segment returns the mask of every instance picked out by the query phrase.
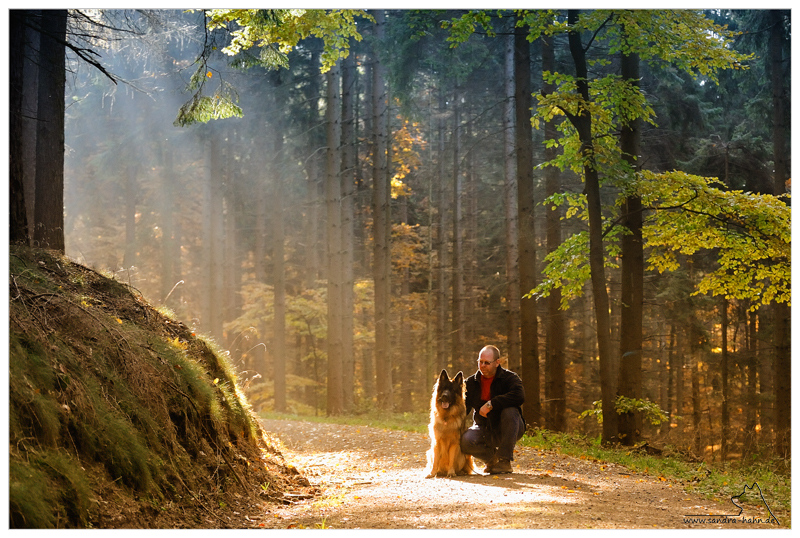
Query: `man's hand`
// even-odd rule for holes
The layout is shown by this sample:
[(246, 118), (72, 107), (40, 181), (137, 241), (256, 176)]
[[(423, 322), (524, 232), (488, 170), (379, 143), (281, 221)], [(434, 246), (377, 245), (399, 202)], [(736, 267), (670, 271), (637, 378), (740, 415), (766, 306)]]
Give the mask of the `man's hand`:
[(482, 406), (479, 411), (479, 414), (484, 417), (487, 417), (488, 413), (491, 411), (492, 407), (491, 403), (489, 402), (488, 402)]

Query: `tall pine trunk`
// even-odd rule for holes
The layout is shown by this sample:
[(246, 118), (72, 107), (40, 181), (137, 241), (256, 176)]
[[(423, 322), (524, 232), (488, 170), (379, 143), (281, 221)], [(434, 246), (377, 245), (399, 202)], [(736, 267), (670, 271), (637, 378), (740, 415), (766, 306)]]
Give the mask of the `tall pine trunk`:
[[(355, 219), (356, 172), (357, 161), (355, 127), (356, 70), (355, 61), (355, 53), (351, 53), (342, 63), (342, 128), (341, 145), (342, 149), (341, 192), (342, 198), (341, 207), (342, 289), (341, 310), (342, 326), (342, 387), (353, 387), (355, 371), (354, 350), (354, 289), (355, 237), (354, 233)], [(354, 390), (343, 390), (343, 410), (348, 413), (354, 409)]]
[(137, 178), (138, 167), (133, 164), (129, 164), (124, 167), (125, 195), (125, 214), (124, 218), (125, 228), (125, 239), (123, 261), (123, 268), (128, 269), (138, 265), (137, 260), (136, 225), (136, 207), (139, 188)]
[[(386, 90), (386, 69), (381, 62), (378, 51), (373, 49), (373, 100), (372, 104), (373, 118), (373, 193), (372, 203), (373, 223), (373, 271), (375, 303), (375, 351), (377, 404), (379, 409), (390, 411), (393, 407), (392, 365), (389, 333), (390, 329), (391, 272), (390, 245), (391, 220), (390, 211), (390, 192), (387, 156), (388, 140), (388, 106)], [(372, 13), (375, 18), (375, 47), (381, 46), (385, 38), (385, 10), (376, 10)]]
[[(774, 10), (770, 12), (772, 22), (769, 40), (769, 67), (771, 83), (773, 110), (773, 120), (772, 131), (774, 171), (773, 182), (774, 195), (786, 194), (786, 182), (789, 177), (787, 161), (787, 129), (786, 120), (789, 101), (784, 84), (785, 80), (783, 50), (785, 12)], [(779, 456), (789, 458), (791, 454), (791, 331), (790, 327), (791, 309), (786, 303), (776, 303), (774, 310), (775, 327), (774, 332), (775, 356), (774, 364), (775, 416), (775, 435), (776, 451)]]
[[(287, 405), (287, 385), (286, 381), (288, 352), (286, 342), (286, 281), (284, 213), (284, 146), (284, 123), (281, 116), (278, 116), (273, 134), (273, 146), (271, 150), (273, 163), (274, 201), (271, 212), (273, 220), (271, 233), (273, 242), (272, 254), (273, 286), (273, 340), (272, 344), (274, 372), (274, 404), (276, 412), (285, 412)], [(282, 82), (279, 73), (273, 73), (273, 97), (276, 105), (280, 103), (281, 88)], [(274, 108), (279, 111), (279, 105)]]
[(24, 84), (24, 69), (26, 49), (25, 39), (27, 19), (30, 15), (29, 10), (10, 10), (10, 81), (9, 104), (10, 108), (9, 153), (9, 208), (10, 212), (9, 231), (9, 240), (11, 244), (19, 243), (24, 245), (29, 243), (27, 210), (26, 212), (23, 148), (23, 106)]
[[(623, 213), (622, 225), (628, 230), (621, 238), (620, 357), (618, 388), (619, 395), (635, 399), (641, 399), (642, 369), (643, 280), (644, 270), (644, 260), (642, 234), (642, 204), (639, 196), (632, 194), (625, 198), (622, 209)], [(640, 152), (640, 120), (634, 119), (622, 126), (620, 143), (622, 156), (630, 168), (631, 181), (635, 180), (638, 156)], [(641, 438), (641, 417), (639, 413), (629, 412), (619, 415), (619, 440), (626, 445), (633, 445)], [(635, 54), (623, 54), (621, 60), (621, 72), (623, 80), (636, 87), (639, 85), (639, 57)]]
[[(413, 403), (412, 396), (414, 389), (414, 361), (406, 360), (410, 357), (414, 357), (414, 338), (412, 334), (411, 321), (408, 314), (411, 312), (410, 303), (410, 269), (407, 265), (402, 269), (400, 286), (399, 341), (399, 349), (400, 393), (400, 400), (398, 404), (398, 412), (413, 412)], [(399, 202), (399, 211), (400, 221), (404, 224), (408, 224), (408, 196), (401, 196)]]
[(343, 273), (342, 262), (341, 199), (341, 165), (340, 148), (341, 130), (340, 73), (338, 64), (327, 71), (326, 130), (327, 145), (326, 153), (325, 200), (326, 198), (327, 289), (327, 415), (340, 415), (343, 408), (342, 363), (342, 277)]
[(162, 160), (161, 177), (162, 198), (160, 205), (162, 235), (161, 240), (161, 257), (162, 261), (160, 297), (166, 306), (175, 305), (176, 295), (174, 291), (180, 280), (180, 274), (176, 271), (180, 254), (180, 241), (175, 232), (176, 216), (180, 201), (176, 197), (176, 184), (174, 174), (174, 164), (172, 147), (164, 145), (162, 149), (161, 162)]
[(445, 137), (446, 123), (444, 119), (446, 108), (446, 102), (443, 91), (440, 87), (439, 92), (437, 136), (438, 155), (438, 180), (436, 184), (436, 195), (437, 209), (435, 250), (437, 254), (436, 279), (437, 284), (436, 293), (436, 328), (435, 332), (436, 344), (436, 366), (434, 373), (448, 366), (446, 346), (447, 300), (448, 281), (446, 268), (447, 264), (447, 228), (445, 216), (447, 212), (447, 197), (445, 193), (445, 147)]
[(503, 105), (504, 179), (505, 237), (506, 259), (505, 263), (506, 277), (506, 297), (508, 353), (508, 368), (521, 373), (520, 312), (521, 292), (520, 294), (519, 262), (518, 199), (515, 124), (515, 35), (510, 33), (505, 38), (504, 71), (504, 81), (505, 97)]
[(35, 193), (33, 235), (34, 245), (64, 252), (64, 167), (65, 135), (64, 131), (65, 111), (65, 48), (68, 10), (41, 10), (41, 35), (39, 55), (36, 148)]
[[(476, 150), (471, 146), (466, 156), (466, 170), (464, 228), (465, 235), (464, 240), (464, 323), (465, 333), (464, 340), (468, 345), (476, 343), (476, 332), (479, 328), (479, 321), (477, 317), (477, 298), (475, 292), (477, 285), (477, 273), (478, 263), (477, 256), (478, 234), (478, 197), (477, 174), (475, 166)], [(473, 122), (468, 122), (466, 138), (472, 146), (474, 142), (473, 133)], [(467, 350), (467, 359), (471, 355)]]
[(729, 325), (728, 314), (728, 299), (722, 298), (720, 307), (721, 315), (721, 364), (720, 369), (722, 390), (721, 399), (721, 461), (724, 463), (727, 459), (729, 447), (730, 433), (730, 409), (729, 378), (728, 329)]
[(220, 304), (222, 306), (222, 273), (223, 229), (224, 225), (222, 185), (219, 142), (212, 126), (206, 126), (203, 131), (204, 140), (205, 166), (203, 213), (203, 236), (204, 278), (205, 291), (203, 298), (201, 318), (203, 330), (222, 343), (222, 320)]
[[(565, 315), (560, 306), (562, 296), (560, 288), (554, 288), (547, 299), (547, 310), (545, 376), (545, 426), (552, 431), (566, 431), (565, 332)], [(546, 208), (546, 231), (547, 253), (553, 253), (561, 243), (561, 212), (556, 205)], [(543, 37), (541, 41), (542, 71), (555, 72), (555, 55), (552, 39)], [(558, 193), (560, 188), (560, 175), (557, 166), (549, 166), (544, 169), (546, 194), (547, 198)], [(556, 140), (558, 135), (555, 120), (546, 121), (544, 128), (545, 146), (545, 161), (552, 161), (556, 156), (556, 147), (547, 147), (547, 141)], [(543, 81), (543, 92), (549, 93), (555, 90), (554, 85)]]
[(452, 225), (453, 229), (452, 242), (451, 276), (452, 286), (451, 309), (451, 350), (450, 354), (452, 363), (457, 370), (462, 363), (464, 345), (463, 308), (463, 248), (462, 225), (462, 176), (459, 164), (461, 156), (461, 109), (459, 101), (461, 97), (460, 91), (456, 90), (454, 101), (454, 116), (452, 152)]
[[(515, 99), (515, 142), (517, 178), (517, 211), (519, 270), (519, 288), (522, 294), (526, 294), (536, 287), (537, 264), (536, 259), (536, 239), (534, 221), (534, 206), (533, 147), (531, 117), (532, 93), (530, 45), (527, 39), (527, 29), (523, 26), (515, 29), (514, 63)], [(523, 408), (526, 420), (531, 424), (541, 425), (540, 375), (538, 345), (538, 329), (537, 306), (534, 299), (528, 298), (520, 301), (521, 359), (520, 373), (525, 391), (525, 402)]]

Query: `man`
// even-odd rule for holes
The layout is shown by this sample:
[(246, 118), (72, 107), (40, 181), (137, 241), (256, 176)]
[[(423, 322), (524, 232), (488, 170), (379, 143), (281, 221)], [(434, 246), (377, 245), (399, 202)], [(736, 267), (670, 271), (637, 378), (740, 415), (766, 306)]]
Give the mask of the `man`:
[(486, 462), (485, 473), (494, 474), (512, 473), (513, 448), (525, 431), (525, 423), (521, 407), (525, 399), (524, 390), (521, 380), (517, 374), (500, 366), (500, 353), (497, 347), (489, 345), (480, 350), (478, 360), (478, 371), (466, 380), (466, 399), (467, 413), (474, 408), (473, 418), (474, 424), (461, 437), (461, 449), (463, 453), (472, 455)]

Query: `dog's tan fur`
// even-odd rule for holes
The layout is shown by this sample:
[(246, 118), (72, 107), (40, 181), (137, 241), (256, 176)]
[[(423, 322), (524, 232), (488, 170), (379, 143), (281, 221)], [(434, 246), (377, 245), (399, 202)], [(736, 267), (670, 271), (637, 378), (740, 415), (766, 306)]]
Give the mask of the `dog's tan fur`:
[[(463, 454), (460, 447), (461, 437), (466, 428), (465, 386), (463, 382), (463, 375), (460, 371), (454, 379), (450, 379), (448, 374), (443, 370), (433, 389), (429, 427), (429, 433), (431, 440), (431, 447), (427, 452), (427, 460), (426, 477), (466, 475), (474, 471), (473, 460), (472, 456)], [(448, 384), (454, 388), (455, 398), (453, 403), (444, 409), (438, 400), (440, 384), (447, 376)]]

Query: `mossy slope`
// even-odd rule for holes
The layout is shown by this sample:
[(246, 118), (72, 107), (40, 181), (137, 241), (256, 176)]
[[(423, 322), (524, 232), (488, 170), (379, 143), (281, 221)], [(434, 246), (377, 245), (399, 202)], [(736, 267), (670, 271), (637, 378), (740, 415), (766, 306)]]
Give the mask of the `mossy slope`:
[(259, 504), (280, 499), (285, 490), (309, 489), (308, 482), (287, 465), (262, 430), (237, 385), (235, 374), (223, 355), (180, 323), (159, 313), (127, 286), (50, 252), (11, 246), (9, 263), (9, 472), (10, 524), (12, 528), (87, 528), (246, 527), (234, 514), (251, 512)]

